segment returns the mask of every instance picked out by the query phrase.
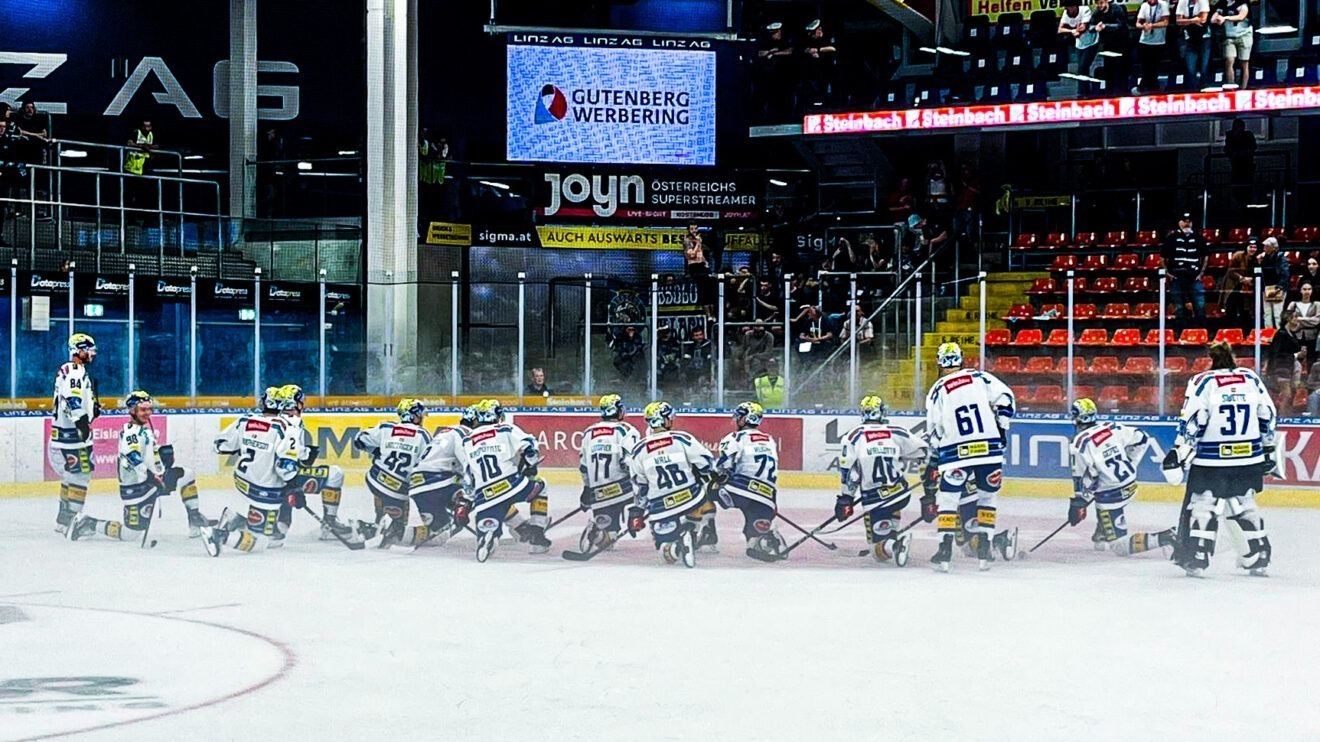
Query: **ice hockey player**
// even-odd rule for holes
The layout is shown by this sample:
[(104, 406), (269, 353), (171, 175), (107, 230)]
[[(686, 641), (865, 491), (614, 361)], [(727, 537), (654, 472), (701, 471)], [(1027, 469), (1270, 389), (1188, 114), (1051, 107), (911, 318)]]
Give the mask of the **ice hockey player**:
[(291, 428), (297, 432), (300, 443), (300, 460), (297, 474), (289, 483), (286, 496), (290, 501), (281, 509), (280, 522), (285, 526), (281, 533), (286, 532), (291, 522), (292, 510), (304, 504), (307, 495), (320, 494), (323, 507), (323, 521), (320, 537), (323, 541), (336, 539), (332, 530), (347, 538), (359, 530), (360, 523), (343, 523), (338, 520), (338, 510), (342, 497), (344, 474), (343, 468), (336, 464), (316, 464), (320, 449), (313, 440), (302, 419), (302, 414), (305, 407), (305, 393), (297, 384), (288, 384), (279, 388), (278, 397), (282, 414)]
[(664, 560), (670, 564), (681, 562), (688, 568), (695, 567), (696, 525), (687, 516), (707, 502), (704, 484), (713, 476), (713, 458), (708, 450), (689, 434), (672, 430), (675, 412), (671, 405), (662, 400), (649, 403), (643, 413), (648, 429), (646, 435), (634, 448), (630, 456), (629, 465), (636, 488), (635, 505), (628, 509), (628, 531), (633, 535), (641, 531), (649, 520), (654, 541)]
[(217, 557), (224, 546), (243, 552), (263, 551), (278, 537), (283, 538), (283, 528), (279, 520), (280, 508), (285, 505), (288, 484), (297, 475), (302, 448), (299, 433), (282, 414), (282, 405), (279, 390), (271, 386), (263, 393), (260, 412), (245, 414), (226, 427), (214, 440), (216, 454), (238, 456), (233, 476), (236, 489), (247, 498), (249, 506), (246, 519), (226, 508), (215, 528), (203, 528), (204, 544), (209, 554)]
[(118, 480), (123, 509), (123, 521), (97, 519), (81, 514), (76, 517), (70, 533), (71, 540), (77, 540), (96, 533), (122, 540), (129, 540), (147, 529), (159, 499), (177, 490), (185, 506), (191, 538), (201, 536), (201, 528), (212, 524), (200, 513), (195, 473), (186, 467), (176, 466), (172, 444), (160, 445), (152, 422), (153, 400), (146, 391), (133, 391), (123, 402), (131, 420), (121, 430), (118, 443)]
[(417, 546), (428, 543), (438, 546), (442, 545), (455, 533), (467, 525), (472, 503), (463, 493), (463, 469), (458, 457), (463, 440), (475, 426), (476, 405), (465, 408), (458, 425), (439, 429), (423, 452), (411, 475), (409, 492), (412, 500), (423, 521), (422, 525), (414, 527), (411, 538), (405, 535), (402, 543)]
[(515, 512), (512, 506), (518, 502), (530, 502), (530, 518), (517, 528), (520, 538), (531, 543), (530, 554), (546, 553), (552, 543), (545, 537), (545, 528), (548, 523), (548, 500), (545, 493), (545, 482), (538, 475), (538, 465), (542, 459), (534, 438), (512, 424), (505, 422), (502, 405), (495, 399), (485, 399), (476, 405), (476, 428), (465, 437), (459, 451), (459, 460), (464, 469), (465, 489), (472, 502), (472, 515), (478, 535), (476, 556), (480, 563), (487, 560), (504, 528), (505, 522)]
[(1208, 347), (1212, 370), (1195, 375), (1189, 382), (1174, 445), (1163, 461), (1164, 476), (1172, 483), (1179, 483), (1186, 471), (1186, 491), (1173, 560), (1190, 576), (1201, 577), (1213, 556), (1220, 517), (1225, 517), (1238, 550), (1237, 565), (1255, 576), (1266, 576), (1271, 557), (1271, 546), (1256, 504), (1256, 495), (1262, 491), (1264, 474), (1276, 470), (1276, 407), (1258, 375), (1250, 369), (1239, 368), (1228, 343), (1216, 342)]
[(583, 431), (580, 449), (580, 471), (583, 482), (579, 505), (590, 513), (590, 520), (581, 535), (579, 545), (581, 551), (608, 549), (620, 536), (624, 509), (633, 499), (633, 486), (628, 465), (628, 457), (640, 439), (637, 429), (624, 421), (625, 409), (619, 394), (605, 394), (598, 401), (601, 421), (593, 424)]
[(737, 429), (723, 438), (719, 444), (711, 488), (726, 508), (737, 508), (744, 516), (743, 534), (746, 540), (747, 556), (764, 561), (778, 560), (785, 545), (783, 537), (773, 525), (777, 513), (778, 445), (773, 437), (759, 429), (764, 417), (764, 408), (756, 402), (743, 402), (736, 407), (732, 416)]
[(89, 335), (77, 332), (68, 339), (69, 361), (60, 367), (54, 379), (53, 418), (48, 447), (48, 458), (51, 468), (60, 475), (59, 509), (57, 514), (56, 533), (67, 535), (76, 515), (83, 509), (94, 468), (92, 444), (91, 423), (101, 414), (95, 383), (88, 368), (97, 355), (95, 340)]
[[(995, 535), (997, 496), (1002, 486), (1002, 470), (1008, 428), (1015, 413), (1015, 399), (1009, 387), (990, 373), (963, 368), (963, 353), (958, 343), (946, 342), (937, 349), (937, 360), (941, 375), (927, 395), (926, 419), (928, 439), (940, 477), (937, 499), (937, 525), (941, 540), (932, 562), (937, 570), (948, 572), (955, 540), (960, 527), (973, 544), (982, 570), (988, 569), (993, 557), (992, 542), (1007, 562), (1016, 555), (1016, 530)], [(975, 494), (970, 493), (969, 484), (975, 484)]]
[(1074, 493), (1069, 504), (1068, 523), (1074, 526), (1084, 521), (1090, 502), (1095, 500), (1097, 525), (1092, 540), (1098, 550), (1109, 548), (1116, 554), (1125, 556), (1159, 548), (1172, 552), (1174, 541), (1172, 529), (1151, 533), (1128, 533), (1124, 508), (1137, 492), (1137, 466), (1150, 443), (1146, 433), (1136, 428), (1114, 422), (1098, 422), (1097, 405), (1090, 398), (1081, 398), (1072, 403), (1069, 413), (1077, 431), (1071, 445), (1072, 473)]
[(840, 459), (841, 493), (836, 500), (835, 517), (841, 522), (849, 520), (858, 501), (865, 511), (864, 522), (867, 539), (875, 559), (902, 567), (908, 563), (911, 534), (896, 535), (901, 519), (901, 511), (910, 501), (910, 487), (905, 473), (913, 466), (919, 467), (929, 459), (927, 443), (901, 427), (888, 425), (888, 409), (880, 397), (872, 395), (862, 399), (860, 405), (862, 423), (844, 436)]
[[(371, 458), (371, 466), (366, 475), (366, 484), (374, 499), (376, 516), (382, 537), (381, 549), (403, 542), (411, 508), (409, 488), (414, 467), (431, 441), (431, 436), (423, 426), (427, 412), (425, 405), (418, 399), (404, 397), (397, 406), (398, 422), (384, 421), (372, 428), (359, 433), (352, 443), (355, 448), (364, 452)], [(408, 545), (414, 545), (411, 532)]]

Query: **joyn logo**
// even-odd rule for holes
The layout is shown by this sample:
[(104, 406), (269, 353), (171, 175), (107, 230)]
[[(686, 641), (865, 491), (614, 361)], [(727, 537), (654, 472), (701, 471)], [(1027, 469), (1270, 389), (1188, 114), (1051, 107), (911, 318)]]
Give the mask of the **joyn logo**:
[(589, 177), (576, 173), (563, 177), (557, 173), (546, 173), (543, 178), (551, 187), (550, 202), (544, 214), (551, 217), (560, 211), (564, 200), (575, 205), (592, 199), (594, 214), (603, 217), (613, 216), (621, 204), (643, 204), (645, 200), (645, 182), (642, 177), (634, 175), (623, 176), (611, 175), (607, 176), (595, 175)]
[(551, 84), (546, 84), (542, 86), (537, 102), (534, 119), (534, 123), (539, 125), (563, 120), (568, 110), (567, 100), (563, 92), (557, 87)]

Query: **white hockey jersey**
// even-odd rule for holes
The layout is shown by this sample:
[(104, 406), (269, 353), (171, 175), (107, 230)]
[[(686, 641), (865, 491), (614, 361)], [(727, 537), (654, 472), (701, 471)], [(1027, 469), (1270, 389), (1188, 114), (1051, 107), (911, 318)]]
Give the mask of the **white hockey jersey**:
[(157, 452), (158, 442), (155, 432), (151, 427), (139, 425), (131, 421), (124, 425), (120, 433), (118, 447), (118, 479), (121, 487), (130, 487), (143, 484), (157, 477), (163, 477), (165, 470)]
[(729, 491), (774, 507), (777, 494), (777, 481), (779, 454), (777, 442), (769, 434), (756, 429), (744, 429), (726, 435), (720, 442), (714, 469), (730, 477), (724, 487)]
[(270, 491), (278, 491), (297, 474), (300, 451), (300, 437), (298, 431), (290, 429), (288, 421), (278, 416), (266, 416), (253, 413), (240, 417), (223, 430), (214, 440), (215, 453), (237, 456), (234, 475), (238, 489), (245, 494), (252, 495), (251, 486)]
[(1112, 422), (1101, 422), (1078, 432), (1071, 443), (1072, 475), (1076, 486), (1088, 497), (1093, 497), (1095, 493), (1117, 491), (1130, 487), (1137, 482), (1138, 465), (1150, 442), (1148, 435), (1138, 428)]
[(1004, 459), (1004, 437), (1016, 410), (1014, 395), (1009, 387), (992, 374), (972, 369), (964, 369), (937, 380), (928, 394), (926, 419), (929, 443), (934, 450), (938, 467), (941, 472), (961, 467), (985, 464), (1002, 464)]
[(90, 445), (90, 440), (84, 438), (77, 428), (78, 421), (85, 419), (88, 423), (95, 419), (97, 400), (94, 380), (87, 372), (86, 366), (69, 361), (60, 367), (54, 380), (53, 415), (50, 446), (57, 449), (75, 449)]
[(705, 489), (698, 480), (698, 475), (705, 476), (712, 472), (713, 458), (709, 451), (688, 433), (660, 430), (651, 432), (634, 447), (629, 459), (629, 466), (639, 499), (647, 502), (647, 509), (652, 519), (661, 519), (685, 512), (705, 499)]
[(414, 487), (421, 485), (429, 479), (435, 480), (427, 483), (434, 486), (447, 486), (459, 482), (463, 475), (463, 466), (459, 459), (459, 450), (465, 437), (472, 431), (463, 425), (440, 428), (423, 451), (419, 460), (412, 470), (412, 483)]
[(627, 460), (640, 438), (636, 429), (628, 423), (613, 421), (601, 421), (590, 426), (583, 431), (580, 447), (580, 470), (585, 485), (594, 491), (612, 484), (631, 481)]
[(907, 486), (906, 471), (914, 464), (923, 464), (929, 459), (929, 448), (926, 442), (900, 427), (874, 422), (860, 425), (845, 434), (839, 461), (842, 491), (847, 494), (864, 493), (876, 493), (887, 496), (903, 492)]
[(296, 439), (298, 448), (298, 461), (301, 466), (310, 466), (315, 463), (311, 453), (311, 448), (313, 441), (310, 431), (306, 427), (301, 415), (286, 413), (278, 416), (283, 422), (290, 432)]
[(534, 438), (514, 425), (506, 423), (478, 427), (466, 436), (458, 450), (458, 458), (464, 472), (465, 486), (468, 492), (486, 499), (501, 496), (508, 488), (504, 483), (519, 476), (524, 465), (534, 465), (540, 463), (541, 458)]
[(1260, 378), (1250, 369), (1239, 368), (1234, 370), (1213, 370), (1196, 375), (1189, 381), (1174, 448), (1189, 452), (1192, 465), (1211, 467), (1232, 467), (1258, 465), (1264, 461), (1263, 448), (1275, 446), (1277, 411)]
[(407, 496), (413, 470), (431, 440), (430, 434), (422, 427), (414, 424), (390, 421), (384, 421), (372, 428), (360, 432), (354, 441), (354, 446), (368, 453), (372, 458), (372, 464), (366, 475), (368, 482), (403, 497)]

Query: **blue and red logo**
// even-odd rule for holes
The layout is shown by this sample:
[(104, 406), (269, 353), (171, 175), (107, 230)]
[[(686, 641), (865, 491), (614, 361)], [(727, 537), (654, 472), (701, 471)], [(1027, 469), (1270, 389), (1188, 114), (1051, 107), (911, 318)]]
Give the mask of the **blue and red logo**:
[(547, 84), (542, 87), (538, 99), (534, 119), (534, 124), (543, 124), (561, 121), (567, 113), (567, 101), (563, 92), (557, 86)]

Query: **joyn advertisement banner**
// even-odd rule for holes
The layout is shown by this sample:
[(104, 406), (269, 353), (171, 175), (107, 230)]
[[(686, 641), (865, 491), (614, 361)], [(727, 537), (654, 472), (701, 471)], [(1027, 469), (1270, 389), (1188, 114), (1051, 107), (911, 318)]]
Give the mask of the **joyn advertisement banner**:
[(544, 172), (538, 195), (538, 211), (546, 217), (595, 219), (601, 218), (698, 220), (703, 219), (750, 219), (759, 216), (765, 186), (763, 178), (741, 173), (685, 170), (662, 173), (657, 171), (583, 168)]
[(507, 47), (506, 127), (507, 133), (506, 156), (511, 161), (686, 165), (713, 165), (715, 161), (716, 122), (716, 55), (713, 51), (624, 47), (567, 46), (536, 43), (546, 37), (515, 34)]

